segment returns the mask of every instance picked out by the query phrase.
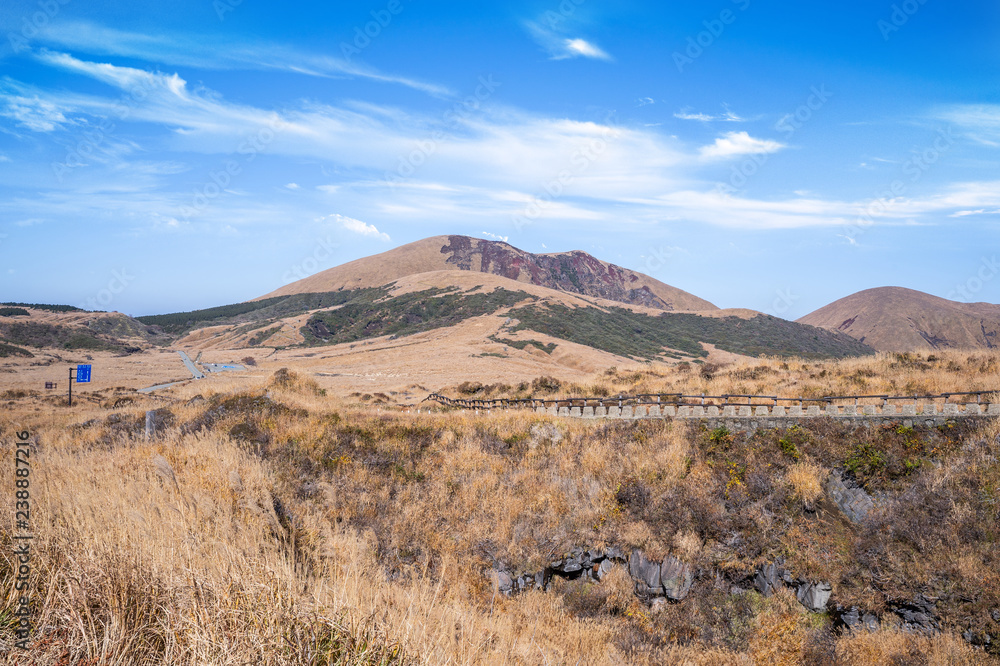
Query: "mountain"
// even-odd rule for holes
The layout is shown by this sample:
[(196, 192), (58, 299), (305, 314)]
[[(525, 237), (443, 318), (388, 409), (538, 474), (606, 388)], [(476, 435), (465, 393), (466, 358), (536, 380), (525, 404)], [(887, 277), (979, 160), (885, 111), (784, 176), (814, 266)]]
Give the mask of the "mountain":
[(960, 303), (902, 287), (882, 287), (858, 292), (827, 305), (797, 320), (798, 322), (845, 333), (880, 351), (903, 351), (937, 349), (992, 349), (1000, 346), (1000, 305), (984, 303)]
[(430, 272), (459, 270), (491, 274), (519, 282), (548, 288), (560, 291), (668, 311), (704, 311), (719, 310), (712, 303), (643, 274), (602, 261), (585, 252), (575, 251), (562, 253), (534, 254), (517, 248), (507, 243), (455, 235), (426, 238), (377, 255), (356, 260), (327, 270), (285, 286), (259, 298), (262, 299), (305, 293), (321, 293), (345, 289), (379, 287), (406, 277)]
[(418, 360), (424, 372), (466, 372), (472, 359), (508, 359), (511, 364), (529, 361), (535, 367), (594, 369), (630, 360), (700, 360), (714, 353), (825, 358), (873, 354), (874, 350), (848, 335), (771, 317), (751, 310), (722, 310), (704, 300), (639, 273), (604, 262), (585, 253), (531, 254), (504, 243), (457, 236), (438, 236), (324, 271), (251, 301), (197, 311), (138, 317), (139, 322), (174, 336), (174, 345), (197, 350), (267, 348), (309, 355), (336, 353), (359, 359), (366, 377), (394, 371), (401, 359)]
[(121, 313), (88, 312), (72, 306), (33, 304), (4, 304), (0, 309), (0, 357), (13, 356), (31, 356), (31, 350), (48, 349), (129, 352), (167, 341), (159, 331)]

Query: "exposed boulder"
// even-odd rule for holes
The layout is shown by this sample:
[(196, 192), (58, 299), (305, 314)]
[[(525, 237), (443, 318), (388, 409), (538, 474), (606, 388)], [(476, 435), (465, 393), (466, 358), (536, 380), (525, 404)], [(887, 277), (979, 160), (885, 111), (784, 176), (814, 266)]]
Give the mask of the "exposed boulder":
[(808, 610), (814, 612), (823, 612), (832, 594), (832, 585), (827, 582), (820, 582), (816, 583), (806, 582), (798, 585), (796, 595), (799, 602)]
[(663, 589), (661, 585), (660, 568), (660, 563), (647, 559), (641, 550), (635, 549), (629, 559), (629, 572), (636, 584), (636, 591), (638, 595), (645, 598), (663, 596)]
[(784, 582), (783, 578), (786, 573), (783, 568), (781, 561), (777, 561), (769, 565), (765, 565), (760, 568), (754, 578), (754, 588), (765, 597), (769, 597), (784, 586)]
[(673, 601), (683, 600), (689, 593), (693, 583), (693, 576), (690, 566), (673, 556), (668, 555), (660, 565), (660, 582), (666, 596)]
[(890, 609), (901, 618), (904, 629), (929, 633), (936, 633), (940, 628), (940, 622), (936, 615), (936, 603), (921, 594), (917, 594), (912, 601), (906, 601), (890, 603)]
[(836, 626), (838, 626), (849, 631), (861, 630), (876, 631), (879, 627), (879, 619), (872, 613), (860, 610), (857, 606), (852, 606), (845, 609), (838, 605), (833, 614), (835, 619)]

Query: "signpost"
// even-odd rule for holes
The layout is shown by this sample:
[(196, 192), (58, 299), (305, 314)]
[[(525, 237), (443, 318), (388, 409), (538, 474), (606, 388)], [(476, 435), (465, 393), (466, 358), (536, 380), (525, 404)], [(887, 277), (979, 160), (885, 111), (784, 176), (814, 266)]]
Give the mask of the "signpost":
[(69, 406), (72, 406), (72, 384), (74, 379), (79, 383), (89, 383), (91, 380), (91, 372), (92, 366), (88, 364), (83, 366), (82, 364), (75, 367), (76, 375), (74, 378), (74, 368), (69, 368), (69, 385), (68, 402)]

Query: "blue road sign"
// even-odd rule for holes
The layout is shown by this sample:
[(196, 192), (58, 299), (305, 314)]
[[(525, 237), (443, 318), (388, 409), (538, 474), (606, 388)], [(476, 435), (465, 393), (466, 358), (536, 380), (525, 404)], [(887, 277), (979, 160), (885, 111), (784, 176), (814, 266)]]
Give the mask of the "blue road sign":
[(89, 383), (91, 380), (91, 365), (78, 365), (77, 368), (76, 379), (75, 377), (77, 383)]

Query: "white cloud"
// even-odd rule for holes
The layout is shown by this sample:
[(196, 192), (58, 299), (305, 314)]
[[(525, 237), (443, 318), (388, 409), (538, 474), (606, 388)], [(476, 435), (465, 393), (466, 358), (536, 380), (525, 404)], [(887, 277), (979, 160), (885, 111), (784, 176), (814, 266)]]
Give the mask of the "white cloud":
[(700, 112), (695, 113), (685, 109), (674, 114), (674, 118), (703, 122), (710, 122), (714, 121), (725, 122), (747, 122), (746, 118), (740, 116), (732, 111), (728, 107), (724, 107), (724, 113), (717, 115), (712, 115)]
[(577, 55), (590, 58), (605, 60), (611, 60), (610, 55), (595, 45), (581, 38), (564, 39), (565, 49), (568, 55)]
[(652, 98), (648, 97), (644, 97), (637, 100), (637, 106), (641, 107), (649, 105), (654, 105), (656, 101)]
[(785, 144), (771, 140), (753, 138), (745, 131), (740, 132), (729, 132), (716, 139), (715, 143), (701, 148), (700, 152), (703, 157), (710, 158), (724, 158), (749, 154), (772, 153), (785, 148)]
[(27, 218), (15, 222), (16, 226), (23, 227), (28, 227), (44, 223), (44, 220), (39, 218)]
[(287, 184), (284, 187), (290, 190), (297, 190), (301, 189), (299, 185), (296, 183), (292, 182)]
[(0, 155), (0, 163), (5, 162), (11, 162), (11, 160), (7, 155), (1, 154)]
[(597, 45), (585, 39), (578, 37), (568, 37), (533, 21), (526, 21), (524, 24), (528, 31), (539, 45), (549, 52), (551, 59), (558, 60), (580, 57), (609, 61), (614, 60), (611, 56)]
[(193, 67), (210, 70), (279, 70), (303, 75), (329, 78), (348, 76), (401, 85), (439, 96), (448, 96), (452, 92), (446, 87), (404, 77), (387, 74), (366, 65), (324, 55), (304, 53), (280, 45), (246, 42), (227, 42), (195, 35), (160, 34), (154, 35), (118, 30), (87, 22), (71, 21), (58, 21), (49, 25), (33, 39), (39, 43), (77, 50), (94, 55), (117, 55), (140, 59), (151, 63)]
[(1000, 209), (992, 210), (979, 209), (977, 210), (964, 210), (953, 213), (948, 217), (956, 218), (969, 216), (986, 215), (1000, 215)]
[(992, 104), (982, 104), (980, 105), (956, 105), (939, 110), (932, 115), (936, 119), (955, 124), (964, 130), (967, 136), (977, 142), (993, 147), (1000, 147), (1000, 105)]
[(0, 81), (0, 117), (5, 117), (15, 121), (18, 126), (37, 132), (52, 132), (70, 123), (65, 114), (67, 109), (52, 101), (32, 92), (28, 88), (8, 79)]
[(349, 231), (365, 236), (373, 237), (387, 242), (391, 240), (388, 234), (379, 231), (375, 226), (350, 217), (334, 214), (325, 219), (332, 219), (340, 223), (341, 227)]
[(482, 234), (495, 240), (501, 241), (505, 243), (509, 241), (509, 236), (502, 236), (487, 232), (483, 231)]

